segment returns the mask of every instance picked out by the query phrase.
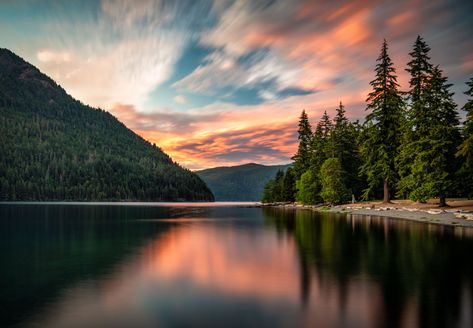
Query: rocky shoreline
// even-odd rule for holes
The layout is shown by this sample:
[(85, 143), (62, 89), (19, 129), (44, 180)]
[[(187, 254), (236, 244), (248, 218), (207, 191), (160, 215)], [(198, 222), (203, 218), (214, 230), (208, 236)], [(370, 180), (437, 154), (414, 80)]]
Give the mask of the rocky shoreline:
[(411, 205), (393, 204), (372, 203), (362, 204), (349, 204), (330, 207), (322, 205), (305, 205), (294, 203), (270, 203), (257, 205), (260, 207), (269, 207), (285, 209), (297, 209), (318, 211), (322, 212), (343, 213), (353, 215), (376, 216), (407, 220), (432, 224), (437, 224), (449, 226), (456, 226), (473, 228), (473, 210), (455, 207), (437, 208), (431, 207), (419, 208)]

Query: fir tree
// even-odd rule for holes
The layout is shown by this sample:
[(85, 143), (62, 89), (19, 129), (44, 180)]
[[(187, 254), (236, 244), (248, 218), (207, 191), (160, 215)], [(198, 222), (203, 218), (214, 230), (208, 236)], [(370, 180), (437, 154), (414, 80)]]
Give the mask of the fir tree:
[(294, 175), (296, 179), (299, 179), (302, 174), (309, 168), (311, 156), (310, 152), (312, 135), (312, 131), (307, 114), (304, 109), (300, 115), (298, 133), (299, 144), (297, 153), (293, 156), (294, 164)]
[(266, 184), (263, 191), (262, 202), (265, 203), (269, 203), (274, 202), (274, 189), (275, 183), (274, 179), (270, 179)]
[(457, 155), (465, 159), (465, 163), (467, 167), (473, 168), (473, 78), (469, 78), (471, 79), (466, 83), (469, 88), (465, 93), (469, 98), (463, 107), (463, 109), (466, 113), (466, 119), (462, 130), (463, 138), (463, 142), (459, 148)]
[(323, 129), (321, 123), (319, 122), (316, 127), (312, 138), (311, 147), (311, 160), (310, 165), (313, 170), (315, 168), (314, 172), (318, 172), (322, 164), (326, 158), (326, 146)]
[(459, 147), (456, 155), (461, 161), (462, 159), (461, 167), (457, 175), (457, 180), (459, 181), (460, 193), (469, 197), (473, 197), (473, 77), (466, 83), (469, 88), (465, 93), (469, 98), (463, 107), (463, 110), (466, 111), (466, 119), (464, 123), (462, 131), (463, 141)]
[(418, 36), (414, 44), (413, 51), (409, 53), (412, 59), (407, 63), (408, 67), (406, 70), (410, 73), (411, 77), (409, 82), (410, 86), (410, 99), (413, 104), (421, 100), (432, 72), (433, 66), (430, 62), (430, 58), (428, 54), (430, 50), (430, 48), (425, 42), (421, 36)]
[(368, 182), (368, 187), (365, 193), (365, 199), (374, 188), (382, 181), (383, 185), (383, 202), (390, 202), (390, 197), (391, 187), (396, 180), (397, 176), (395, 165), (395, 158), (397, 154), (400, 141), (400, 125), (403, 113), (403, 100), (398, 89), (397, 77), (391, 60), (388, 54), (388, 46), (386, 40), (384, 40), (380, 54), (377, 60), (376, 70), (376, 78), (370, 82), (373, 90), (368, 96), (367, 100), (368, 104), (367, 109), (371, 111), (366, 117), (365, 128), (365, 139), (362, 146), (362, 155), (365, 161), (360, 171), (367, 176)]
[(320, 126), (322, 133), (323, 138), (327, 140), (328, 140), (329, 137), (333, 128), (333, 125), (331, 120), (329, 116), (325, 110), (320, 122)]
[(348, 124), (349, 122), (345, 114), (346, 112), (345, 107), (340, 100), (339, 107), (336, 108), (336, 113), (337, 113), (334, 119), (335, 127), (335, 129), (339, 130), (345, 128)]
[(426, 85), (422, 95), (423, 107), (423, 116), (415, 118), (412, 135), (414, 136), (405, 148), (412, 152), (412, 159), (408, 164), (409, 175), (402, 178), (401, 182), (409, 187), (410, 196), (412, 200), (423, 202), (432, 197), (439, 197), (441, 207), (446, 205), (445, 199), (447, 195), (452, 193), (454, 185), (453, 177), (457, 168), (454, 155), (460, 139), (460, 134), (458, 129), (459, 119), (453, 99), (453, 94), (450, 90), (451, 84), (447, 84), (447, 78), (442, 75), (442, 71), (437, 67), (432, 68), (432, 75)]
[(290, 202), (294, 202), (295, 200), (295, 190), (296, 182), (294, 178), (293, 170), (292, 168), (288, 168), (285, 173), (283, 178), (282, 185), (282, 200), (285, 201)]
[(275, 181), (273, 189), (273, 201), (278, 202), (280, 202), (284, 200), (283, 197), (283, 185), (284, 173), (282, 170), (278, 170), (275, 177)]
[(407, 95), (409, 105), (407, 112), (407, 117), (402, 127), (402, 140), (399, 154), (397, 160), (397, 164), (398, 172), (401, 178), (397, 184), (398, 190), (398, 194), (404, 197), (408, 197), (411, 191), (416, 188), (415, 184), (418, 182), (413, 179), (411, 170), (412, 164), (415, 160), (415, 141), (430, 131), (425, 131), (429, 125), (424, 123), (430, 119), (427, 107), (426, 98), (426, 94), (429, 81), (432, 76), (433, 66), (430, 62), (430, 58), (429, 54), (430, 48), (425, 42), (421, 36), (418, 36), (410, 53), (411, 59), (408, 63), (407, 71), (409, 72), (411, 77), (409, 83), (410, 89)]
[(358, 138), (358, 130), (355, 125), (348, 120), (345, 115), (345, 106), (340, 102), (339, 106), (336, 110), (337, 113), (334, 119), (334, 125), (331, 137), (334, 151), (333, 156), (338, 158), (341, 162), (344, 182), (350, 192), (358, 196), (359, 191), (361, 191), (360, 187), (361, 183), (358, 177), (358, 173), (360, 164), (358, 150), (358, 146), (356, 141)]

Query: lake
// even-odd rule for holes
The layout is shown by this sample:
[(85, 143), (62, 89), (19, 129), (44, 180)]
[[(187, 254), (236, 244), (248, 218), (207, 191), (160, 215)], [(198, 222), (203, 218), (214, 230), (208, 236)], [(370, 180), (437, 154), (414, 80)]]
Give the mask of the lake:
[(438, 226), (391, 219), (316, 213), (311, 211), (244, 207), (226, 204), (220, 206), (191, 204), (109, 204), (105, 203), (83, 204), (32, 204), (0, 204), (0, 327), (33, 327), (277, 327), (473, 327), (473, 229)]

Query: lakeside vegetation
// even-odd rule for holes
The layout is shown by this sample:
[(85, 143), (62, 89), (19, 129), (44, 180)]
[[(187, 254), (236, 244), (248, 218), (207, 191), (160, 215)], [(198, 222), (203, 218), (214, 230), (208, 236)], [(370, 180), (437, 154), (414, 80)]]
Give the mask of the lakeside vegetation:
[(367, 98), (367, 115), (363, 123), (347, 120), (345, 107), (341, 102), (332, 120), (326, 111), (313, 129), (304, 109), (300, 117), (298, 130), (299, 144), (297, 152), (294, 156), (293, 169), (281, 172), (265, 186), (262, 202), (289, 202), (296, 201), (306, 204), (328, 203), (337, 204), (356, 199), (368, 200), (382, 198), (385, 203), (394, 198), (402, 198), (425, 203), (430, 198), (438, 198), (441, 207), (446, 205), (446, 197), (473, 197), (473, 77), (466, 83), (468, 100), (462, 109), (466, 112), (466, 119), (461, 126), (457, 105), (454, 101), (451, 86), (440, 68), (431, 63), (429, 54), (430, 48), (419, 35), (414, 44), (406, 70), (410, 74), (409, 91), (401, 91), (397, 79), (396, 69), (390, 57), (386, 40), (382, 44), (375, 70), (375, 77), (370, 83), (372, 89)]

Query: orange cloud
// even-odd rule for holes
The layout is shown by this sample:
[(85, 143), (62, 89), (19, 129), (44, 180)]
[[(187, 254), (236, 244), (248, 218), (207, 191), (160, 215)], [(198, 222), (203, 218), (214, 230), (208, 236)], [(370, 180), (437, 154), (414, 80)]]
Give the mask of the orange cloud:
[[(369, 81), (373, 79), (375, 62), (383, 38), (387, 38), (401, 86), (404, 90), (408, 88), (408, 76), (404, 69), (408, 59), (408, 53), (416, 34), (428, 30), (430, 21), (435, 22), (436, 26), (446, 26), (452, 17), (441, 4), (419, 1), (393, 4), (389, 6), (374, 0), (342, 4), (326, 2), (303, 1), (298, 4), (282, 2), (263, 8), (250, 1), (239, 0), (223, 11), (216, 24), (200, 37), (201, 44), (217, 49), (192, 72), (173, 84), (176, 88), (198, 93), (215, 90), (216, 85), (236, 83), (240, 86), (274, 79), (276, 90), (262, 90), (261, 94), (266, 102), (259, 105), (244, 106), (226, 103), (220, 103), (184, 111), (163, 108), (144, 113), (131, 105), (115, 104), (109, 110), (131, 128), (146, 139), (157, 144), (183, 165), (192, 169), (255, 162), (271, 164), (288, 162), (296, 150), (297, 142), (296, 135), (297, 119), (302, 109), (307, 109), (312, 122), (317, 121), (325, 109), (333, 116), (335, 107), (341, 99), (347, 107), (347, 113), (351, 119), (364, 118), (364, 101), (369, 90)], [(455, 67), (445, 67), (446, 73), (459, 76), (472, 69), (472, 62), (469, 56), (463, 54)], [(274, 97), (275, 91), (290, 87), (313, 91), (313, 93), (280, 99)], [(264, 55), (250, 67), (241, 67), (238, 60), (242, 56), (265, 48)], [(441, 52), (432, 44), (432, 56), (436, 64), (446, 62)], [(446, 40), (463, 49), (461, 53), (470, 53), (464, 49), (471, 49), (470, 43), (454, 41), (456, 36)], [(180, 103), (190, 100), (177, 95), (174, 101)], [(446, 38), (442, 33), (438, 38)]]

